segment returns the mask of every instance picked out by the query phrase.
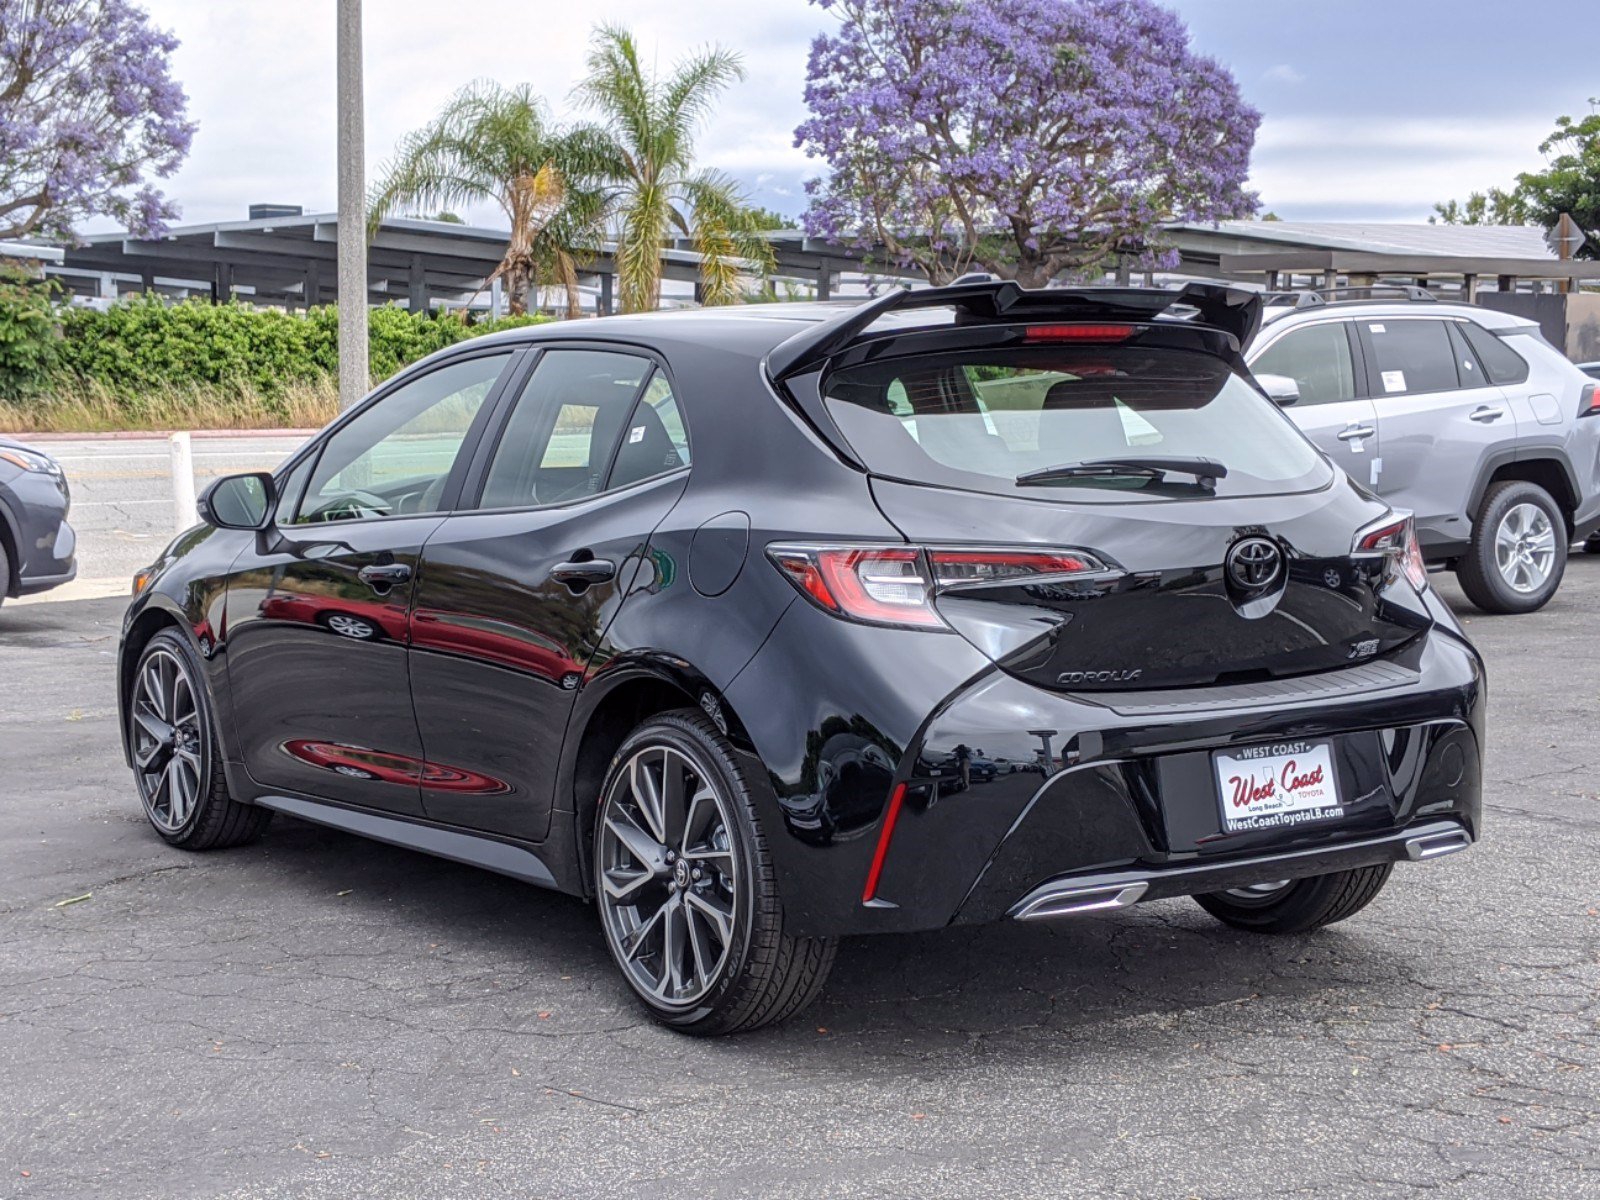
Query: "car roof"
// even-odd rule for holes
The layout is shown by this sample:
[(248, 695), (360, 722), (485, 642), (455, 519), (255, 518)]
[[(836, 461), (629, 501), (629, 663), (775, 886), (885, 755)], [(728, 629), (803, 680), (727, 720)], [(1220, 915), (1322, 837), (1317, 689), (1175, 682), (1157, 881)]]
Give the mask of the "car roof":
[(1421, 302), (1397, 300), (1351, 300), (1297, 308), (1293, 303), (1268, 304), (1263, 313), (1263, 329), (1280, 324), (1291, 317), (1320, 320), (1334, 317), (1352, 319), (1420, 317), (1427, 318), (1455, 317), (1469, 319), (1482, 326), (1492, 329), (1537, 328), (1537, 322), (1521, 317), (1473, 304), (1450, 301)]
[(806, 326), (832, 318), (861, 302), (854, 300), (837, 302), (790, 302), (724, 306), (608, 316), (602, 319), (560, 320), (495, 332), (452, 347), (535, 344), (555, 340), (596, 340), (665, 348), (675, 343), (691, 343), (703, 347), (712, 346), (759, 357)]

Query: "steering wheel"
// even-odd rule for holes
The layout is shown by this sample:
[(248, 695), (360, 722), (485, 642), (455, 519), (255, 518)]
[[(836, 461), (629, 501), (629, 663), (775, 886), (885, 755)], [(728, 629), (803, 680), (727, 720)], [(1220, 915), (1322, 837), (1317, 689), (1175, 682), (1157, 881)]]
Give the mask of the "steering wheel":
[(310, 514), (312, 520), (319, 522), (346, 519), (390, 515), (392, 510), (389, 501), (373, 493), (354, 489), (342, 493)]

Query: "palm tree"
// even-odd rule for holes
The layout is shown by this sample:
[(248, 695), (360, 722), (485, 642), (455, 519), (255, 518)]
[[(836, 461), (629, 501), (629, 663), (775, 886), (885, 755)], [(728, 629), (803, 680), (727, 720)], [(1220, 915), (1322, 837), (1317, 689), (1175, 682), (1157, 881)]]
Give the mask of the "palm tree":
[(431, 123), (405, 137), (369, 198), (370, 232), (393, 211), (450, 208), (492, 201), (500, 206), (511, 223), (506, 254), (492, 276), (504, 280), (510, 313), (526, 313), (530, 292), (547, 282), (566, 287), (569, 316), (579, 316), (577, 278), (588, 245), (598, 240), (609, 196), (597, 184), (598, 172), (613, 167), (609, 137), (591, 125), (562, 129), (551, 122), (544, 101), (525, 84), (510, 88), (483, 81), (459, 91)]
[(751, 261), (765, 274), (771, 268), (772, 254), (737, 184), (723, 173), (694, 166), (694, 139), (720, 91), (745, 76), (739, 55), (716, 46), (678, 62), (664, 79), (642, 69), (634, 36), (622, 27), (607, 24), (594, 31), (587, 63), (590, 72), (578, 90), (578, 99), (599, 113), (612, 140), (613, 200), (619, 235), (616, 256), (621, 307), (630, 312), (654, 310), (660, 302), (661, 253), (673, 229), (690, 239), (701, 256), (700, 299), (707, 304), (733, 303), (740, 298), (739, 275)]

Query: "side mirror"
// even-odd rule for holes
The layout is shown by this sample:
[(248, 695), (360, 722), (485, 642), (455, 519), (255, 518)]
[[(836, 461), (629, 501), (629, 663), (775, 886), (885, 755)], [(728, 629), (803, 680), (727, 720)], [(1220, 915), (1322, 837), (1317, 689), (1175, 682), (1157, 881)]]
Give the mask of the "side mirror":
[(272, 524), (277, 500), (274, 478), (267, 472), (254, 472), (223, 477), (210, 484), (197, 500), (197, 511), (203, 521), (218, 528), (263, 531)]
[(1293, 377), (1271, 374), (1261, 374), (1256, 376), (1256, 380), (1269, 399), (1281, 407), (1291, 406), (1300, 400), (1300, 390), (1297, 381)]

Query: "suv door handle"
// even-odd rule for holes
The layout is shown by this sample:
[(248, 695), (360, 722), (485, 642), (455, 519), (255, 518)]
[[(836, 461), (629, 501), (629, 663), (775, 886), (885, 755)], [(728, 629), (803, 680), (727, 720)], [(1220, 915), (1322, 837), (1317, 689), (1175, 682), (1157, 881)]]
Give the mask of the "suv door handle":
[(563, 561), (552, 568), (550, 574), (553, 579), (575, 589), (608, 582), (616, 576), (616, 563), (601, 559)]
[(1339, 440), (1349, 441), (1368, 438), (1376, 436), (1376, 430), (1370, 426), (1356, 424), (1347, 427), (1336, 435)]
[(357, 575), (359, 579), (381, 593), (396, 585), (407, 582), (411, 577), (412, 571), (409, 565), (398, 563), (367, 565), (358, 570)]
[(1483, 405), (1469, 413), (1470, 419), (1483, 423), (1490, 423), (1506, 415), (1506, 411), (1503, 407)]

